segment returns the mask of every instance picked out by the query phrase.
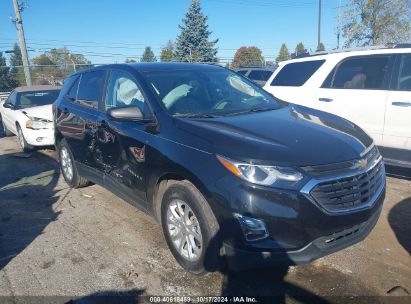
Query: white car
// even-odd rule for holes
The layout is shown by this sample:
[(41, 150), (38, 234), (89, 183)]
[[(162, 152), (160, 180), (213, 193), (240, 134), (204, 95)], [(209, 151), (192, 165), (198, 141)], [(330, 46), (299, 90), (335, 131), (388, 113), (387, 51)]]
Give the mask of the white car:
[(5, 135), (9, 136), (13, 134), (17, 135), (23, 151), (27, 151), (32, 149), (36, 146), (49, 146), (54, 145), (54, 126), (52, 108), (52, 104), (57, 98), (61, 88), (57, 86), (43, 86), (35, 86), (19, 87), (12, 91), (7, 99), (0, 107), (0, 113)]
[(349, 120), (360, 126), (370, 134), (380, 149), (387, 164), (411, 168), (411, 45), (399, 45), (392, 48), (380, 47), (364, 50), (356, 50), (318, 54), (282, 62), (263, 88), (280, 99), (294, 103), (336, 114)]

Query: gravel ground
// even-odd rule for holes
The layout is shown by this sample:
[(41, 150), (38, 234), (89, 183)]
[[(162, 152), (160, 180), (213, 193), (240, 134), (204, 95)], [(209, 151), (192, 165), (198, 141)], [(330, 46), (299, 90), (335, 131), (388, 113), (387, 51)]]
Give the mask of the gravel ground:
[[(221, 272), (198, 276), (187, 273), (180, 268), (168, 250), (159, 225), (152, 219), (99, 186), (92, 186), (77, 190), (69, 189), (60, 174), (55, 158), (55, 152), (48, 150), (37, 151), (27, 158), (16, 157), (15, 153), (19, 151), (15, 137), (4, 138), (0, 139), (0, 303), (27, 303), (36, 300), (64, 303), (73, 298), (85, 303), (93, 295), (131, 295), (192, 296), (246, 295), (253, 296), (276, 295), (279, 302), (345, 302), (352, 299), (353, 303), (364, 302), (396, 302), (411, 303), (411, 298), (407, 295), (411, 293), (411, 184), (410, 179), (389, 177), (386, 201), (378, 224), (366, 240), (345, 250), (318, 260), (309, 265), (280, 269), (239, 273)], [(32, 298), (26, 296), (41, 296)]]

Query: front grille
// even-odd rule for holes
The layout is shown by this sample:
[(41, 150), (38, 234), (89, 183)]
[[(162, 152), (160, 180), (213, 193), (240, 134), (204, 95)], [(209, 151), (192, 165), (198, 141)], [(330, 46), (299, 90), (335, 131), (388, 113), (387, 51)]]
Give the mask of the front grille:
[(378, 164), (368, 171), (364, 173), (351, 177), (338, 179), (317, 184), (310, 192), (310, 194), (316, 202), (329, 212), (338, 212), (347, 210), (360, 208), (369, 204), (371, 200), (378, 190), (384, 181), (384, 166), (382, 160)]

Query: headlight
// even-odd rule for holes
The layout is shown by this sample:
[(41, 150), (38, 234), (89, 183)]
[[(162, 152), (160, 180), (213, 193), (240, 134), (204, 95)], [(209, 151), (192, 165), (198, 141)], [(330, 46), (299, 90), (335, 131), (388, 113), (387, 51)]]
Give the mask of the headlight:
[(305, 181), (304, 175), (295, 169), (286, 167), (260, 165), (238, 162), (231, 160), (221, 156), (217, 155), (217, 158), (222, 165), (235, 175), (249, 182), (260, 185), (270, 186), (272, 185), (278, 187), (290, 189), (295, 189), (302, 185)]
[(29, 119), (26, 123), (26, 128), (35, 129), (48, 129), (51, 127), (50, 123), (52, 122), (44, 119), (32, 117), (29, 117)]

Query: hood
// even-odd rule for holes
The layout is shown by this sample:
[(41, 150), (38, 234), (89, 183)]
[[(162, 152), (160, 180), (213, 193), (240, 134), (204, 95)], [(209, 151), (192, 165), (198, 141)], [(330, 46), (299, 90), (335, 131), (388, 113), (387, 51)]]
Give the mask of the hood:
[(277, 110), (242, 115), (213, 118), (189, 119), (179, 118), (175, 120), (178, 128), (207, 142), (214, 153), (237, 160), (250, 161), (258, 163), (288, 166), (309, 166), (336, 163), (359, 158), (364, 150), (371, 145), (373, 141), (364, 131), (354, 124), (342, 118), (331, 114), (297, 105), (290, 104)]
[(49, 105), (40, 106), (36, 107), (33, 107), (22, 109), (19, 111), (26, 114), (27, 116), (32, 117), (49, 120), (49, 121), (53, 121), (52, 105), (51, 104)]

